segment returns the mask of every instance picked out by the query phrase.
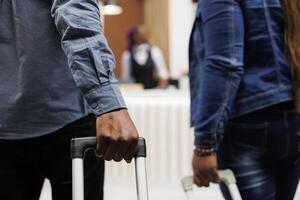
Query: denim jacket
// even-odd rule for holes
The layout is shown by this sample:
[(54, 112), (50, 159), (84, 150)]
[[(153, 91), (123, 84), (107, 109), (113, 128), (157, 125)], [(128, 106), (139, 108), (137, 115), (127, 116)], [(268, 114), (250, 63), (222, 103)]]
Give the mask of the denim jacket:
[(195, 128), (195, 145), (201, 147), (217, 147), (217, 141), (221, 139), (228, 120), (243, 115), (281, 102), (288, 101), (293, 99), (293, 88), (292, 88), (290, 63), (285, 54), (284, 41), (284, 14), (282, 0), (200, 0), (192, 33), (190, 43), (190, 65), (191, 113), (192, 123)]

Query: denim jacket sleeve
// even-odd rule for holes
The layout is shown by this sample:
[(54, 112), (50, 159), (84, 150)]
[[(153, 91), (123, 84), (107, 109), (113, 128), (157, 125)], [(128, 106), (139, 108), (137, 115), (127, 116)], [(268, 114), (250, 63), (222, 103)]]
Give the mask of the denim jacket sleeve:
[(99, 115), (118, 109), (126, 107), (124, 100), (119, 89), (118, 82), (114, 75), (113, 70), (115, 66), (115, 62), (113, 54), (109, 47), (104, 35), (99, 12), (98, 0), (53, 0), (53, 3), (51, 11), (52, 17), (54, 18), (57, 29), (61, 36), (62, 43), (62, 47), (66, 54), (68, 59), (69, 66), (73, 75), (75, 82), (82, 92), (85, 98), (95, 114)]
[(190, 54), (190, 74), (192, 107), (191, 111), (193, 124), (195, 127), (195, 146), (209, 148), (216, 148), (218, 140), (222, 137), (225, 125), (229, 117), (230, 111), (243, 74), (244, 32), (244, 27), (242, 13), (239, 0), (201, 0), (198, 8), (197, 15), (191, 39)]

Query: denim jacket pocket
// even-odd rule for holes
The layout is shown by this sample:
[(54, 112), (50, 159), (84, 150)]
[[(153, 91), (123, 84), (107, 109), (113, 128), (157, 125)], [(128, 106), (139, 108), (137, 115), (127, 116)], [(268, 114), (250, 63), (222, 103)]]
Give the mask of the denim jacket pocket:
[(256, 163), (263, 159), (265, 154), (267, 150), (268, 124), (269, 123), (246, 123), (229, 123), (228, 131), (230, 136), (230, 150), (232, 158), (237, 161), (244, 165), (251, 165)]

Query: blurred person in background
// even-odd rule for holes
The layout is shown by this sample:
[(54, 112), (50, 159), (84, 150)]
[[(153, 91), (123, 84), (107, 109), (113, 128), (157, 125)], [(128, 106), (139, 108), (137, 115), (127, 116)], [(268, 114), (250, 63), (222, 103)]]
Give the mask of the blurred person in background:
[(147, 27), (143, 25), (139, 26), (134, 28), (128, 32), (128, 46), (127, 50), (123, 53), (122, 58), (122, 76), (121, 80), (126, 83), (138, 83), (143, 84), (145, 89), (149, 89), (157, 87), (167, 87), (169, 77), (163, 54), (160, 48), (149, 43), (149, 39), (150, 35)]
[[(236, 175), (237, 183), (243, 199), (250, 200), (292, 200), (295, 194), (299, 179), (300, 169), (300, 137), (299, 132), (300, 90), (300, 1), (290, 0), (271, 0), (265, 1), (241, 0), (201, 0), (198, 7), (190, 44), (190, 66), (191, 106), (192, 122), (195, 128), (195, 147), (193, 159), (194, 181), (199, 186), (209, 186), (209, 182), (218, 183), (219, 179), (216, 169), (232, 169)], [(231, 199), (227, 189), (221, 184), (222, 193), (226, 199)]]
[[(99, 13), (98, 0), (61, 0), (57, 1), (47, 0), (0, 0), (0, 122), (0, 200), (38, 200), (45, 177), (50, 180), (53, 200), (72, 200), (72, 180), (70, 152), (70, 139), (76, 137), (97, 136), (98, 140), (97, 152), (106, 160), (120, 161), (124, 159), (129, 162), (134, 155), (137, 143), (138, 133), (127, 112), (117, 81), (114, 77), (113, 70), (115, 65), (114, 58), (104, 36)], [(85, 165), (85, 199), (92, 200), (103, 200), (104, 163), (103, 159), (96, 159), (95, 152), (91, 151), (86, 154)]]

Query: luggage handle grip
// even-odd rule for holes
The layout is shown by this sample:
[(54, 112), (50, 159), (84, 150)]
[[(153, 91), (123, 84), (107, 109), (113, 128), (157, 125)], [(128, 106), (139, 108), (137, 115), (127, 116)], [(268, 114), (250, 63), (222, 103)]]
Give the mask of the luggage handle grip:
[[(236, 184), (236, 179), (234, 174), (232, 170), (228, 169), (224, 170), (219, 170), (218, 173), (221, 180), (222, 181), (224, 182), (226, 186), (228, 186), (232, 184)], [(185, 192), (192, 190), (193, 190), (194, 181), (193, 180), (193, 176), (186, 176), (188, 177), (184, 177), (181, 181), (182, 186)]]
[[(71, 141), (71, 157), (72, 159), (79, 158), (84, 159), (85, 153), (87, 151), (91, 149), (94, 149), (95, 151), (97, 144), (97, 138), (95, 137), (85, 137), (83, 138), (73, 138)], [(137, 149), (135, 154), (135, 158), (144, 157), (145, 159), (146, 155), (146, 142), (144, 138), (140, 137), (138, 140), (138, 142)]]
[[(222, 170), (218, 171), (220, 178), (225, 184), (227, 186), (232, 197), (232, 199), (238, 200), (242, 200), (241, 195), (236, 184), (236, 179), (234, 174), (232, 170), (228, 169), (226, 170)], [(194, 181), (192, 176), (188, 176), (190, 177), (185, 177), (181, 180), (182, 186), (182, 187), (188, 198), (189, 198), (189, 192), (193, 190)]]

